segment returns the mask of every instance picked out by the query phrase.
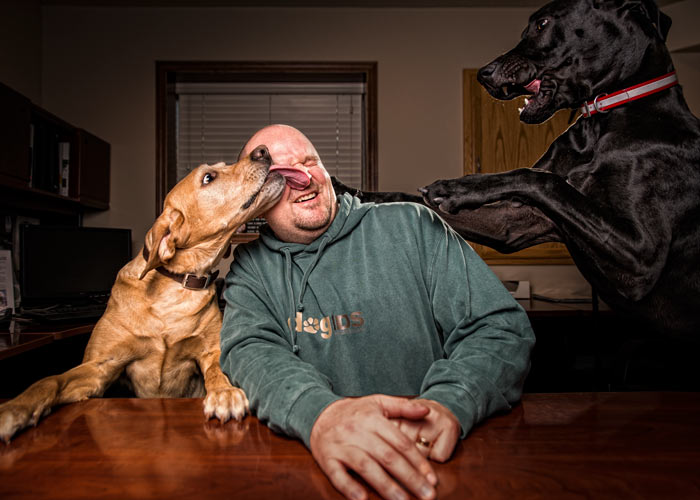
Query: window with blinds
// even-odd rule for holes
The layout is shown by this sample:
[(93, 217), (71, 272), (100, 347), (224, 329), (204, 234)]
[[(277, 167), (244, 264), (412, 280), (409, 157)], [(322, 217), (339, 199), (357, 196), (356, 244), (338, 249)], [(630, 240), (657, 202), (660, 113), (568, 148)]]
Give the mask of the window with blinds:
[(201, 163), (235, 162), (240, 150), (253, 133), (268, 124), (281, 123), (291, 125), (302, 131), (315, 146), (327, 171), (348, 185), (362, 186), (364, 164), (365, 132), (364, 102), (366, 90), (364, 83), (301, 83), (297, 82), (249, 83), (228, 83), (177, 83), (175, 87), (176, 97), (176, 172), (178, 181)]

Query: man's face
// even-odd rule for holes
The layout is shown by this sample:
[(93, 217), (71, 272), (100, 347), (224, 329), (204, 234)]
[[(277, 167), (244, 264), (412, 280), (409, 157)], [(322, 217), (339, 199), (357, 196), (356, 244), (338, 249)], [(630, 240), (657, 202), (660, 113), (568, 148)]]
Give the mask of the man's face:
[(296, 243), (310, 243), (323, 233), (330, 225), (336, 215), (336, 200), (331, 180), (311, 142), (300, 132), (292, 127), (273, 125), (258, 132), (247, 142), (242, 154), (247, 155), (249, 151), (262, 144), (267, 146), (274, 164), (294, 167), (308, 172), (311, 177), (309, 185), (302, 190), (293, 189), (287, 184), (280, 200), (263, 216), (280, 240)]

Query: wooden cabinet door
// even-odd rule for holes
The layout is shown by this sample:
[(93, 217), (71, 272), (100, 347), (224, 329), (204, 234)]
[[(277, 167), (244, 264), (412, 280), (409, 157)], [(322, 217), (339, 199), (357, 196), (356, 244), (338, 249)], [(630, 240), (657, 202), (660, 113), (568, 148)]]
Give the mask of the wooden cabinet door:
[[(543, 124), (535, 125), (525, 125), (519, 119), (518, 108), (523, 106), (523, 97), (508, 101), (500, 101), (491, 97), (476, 80), (477, 69), (463, 69), (463, 98), (464, 174), (501, 172), (523, 167), (530, 167), (539, 159), (556, 137), (569, 127), (570, 110), (561, 110)], [(503, 254), (486, 246), (471, 243), (473, 247), (486, 262), (493, 265), (508, 264), (574, 264), (565, 246), (560, 243), (547, 243), (538, 245), (510, 254)]]
[(72, 182), (78, 182), (74, 188), (81, 205), (103, 210), (109, 208), (110, 198), (110, 144), (82, 129), (78, 129), (76, 133), (77, 153), (77, 179), (72, 178)]
[(30, 146), (30, 101), (10, 88), (0, 84), (0, 184), (12, 187), (26, 188), (29, 184)]

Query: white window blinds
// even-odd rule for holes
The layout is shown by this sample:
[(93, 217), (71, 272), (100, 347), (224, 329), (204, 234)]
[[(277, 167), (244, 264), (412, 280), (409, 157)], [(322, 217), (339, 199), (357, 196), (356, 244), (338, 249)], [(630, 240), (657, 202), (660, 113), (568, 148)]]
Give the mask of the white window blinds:
[(176, 87), (177, 99), (177, 181), (201, 163), (234, 162), (241, 148), (254, 132), (269, 124), (282, 123), (294, 126), (305, 134), (315, 146), (328, 172), (350, 185), (361, 186), (363, 169), (364, 105), (365, 85), (361, 83), (178, 83)]

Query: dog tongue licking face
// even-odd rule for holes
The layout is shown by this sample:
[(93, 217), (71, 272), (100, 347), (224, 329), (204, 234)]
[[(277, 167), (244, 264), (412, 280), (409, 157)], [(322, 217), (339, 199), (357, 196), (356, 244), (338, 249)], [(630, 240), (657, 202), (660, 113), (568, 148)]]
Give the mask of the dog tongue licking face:
[(293, 189), (302, 190), (309, 186), (311, 178), (311, 175), (307, 172), (301, 169), (292, 166), (278, 165), (272, 165), (269, 170), (271, 172), (277, 172), (285, 178), (287, 184)]

